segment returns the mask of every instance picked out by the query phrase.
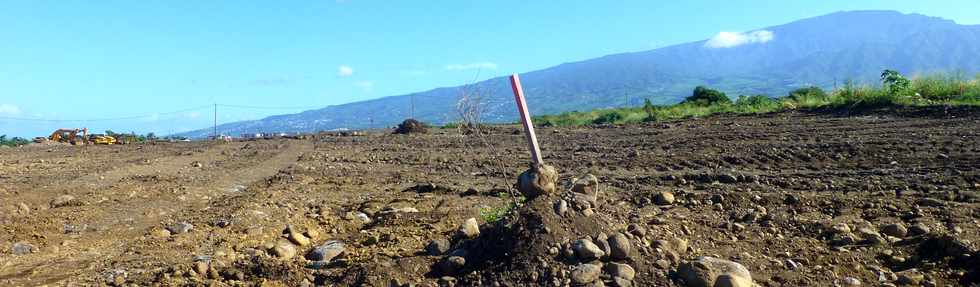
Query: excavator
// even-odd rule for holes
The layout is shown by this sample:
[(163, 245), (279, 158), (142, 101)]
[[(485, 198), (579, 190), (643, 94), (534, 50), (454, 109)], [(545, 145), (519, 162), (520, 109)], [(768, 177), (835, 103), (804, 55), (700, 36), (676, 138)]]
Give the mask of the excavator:
[(98, 134), (88, 135), (88, 128), (77, 129), (79, 128), (72, 129), (65, 128), (56, 130), (48, 137), (38, 137), (33, 140), (38, 143), (49, 141), (67, 143), (74, 145), (82, 145), (91, 143), (109, 145), (118, 143), (114, 137), (105, 135)]
[[(34, 141), (39, 143), (47, 141), (52, 141), (56, 142), (69, 143), (74, 145), (87, 144), (88, 142), (88, 132), (87, 128), (79, 129), (70, 129), (64, 128), (53, 131), (50, 136), (46, 137), (39, 137), (34, 139)], [(81, 137), (77, 136), (81, 132)]]

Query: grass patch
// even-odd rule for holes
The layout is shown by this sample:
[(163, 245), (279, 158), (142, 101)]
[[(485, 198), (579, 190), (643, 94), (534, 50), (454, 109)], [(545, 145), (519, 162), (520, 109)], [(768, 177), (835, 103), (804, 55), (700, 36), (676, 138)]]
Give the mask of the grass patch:
[(960, 105), (980, 105), (980, 75), (973, 79), (966, 79), (962, 76), (945, 74), (934, 74), (907, 79), (893, 71), (887, 70), (882, 74), (882, 86), (856, 85), (850, 82), (835, 90), (828, 93), (817, 87), (807, 87), (795, 90), (783, 97), (775, 98), (764, 95), (740, 96), (733, 102), (716, 100), (718, 94), (724, 94), (699, 86), (690, 97), (681, 103), (670, 105), (650, 105), (648, 100), (644, 107), (632, 107), (613, 109), (601, 109), (583, 112), (574, 111), (553, 115), (544, 115), (533, 118), (536, 123), (546, 126), (577, 126), (593, 124), (622, 124), (703, 117), (709, 115), (726, 113), (739, 114), (760, 114), (799, 109), (829, 108), (851, 110), (862, 110), (901, 106)]

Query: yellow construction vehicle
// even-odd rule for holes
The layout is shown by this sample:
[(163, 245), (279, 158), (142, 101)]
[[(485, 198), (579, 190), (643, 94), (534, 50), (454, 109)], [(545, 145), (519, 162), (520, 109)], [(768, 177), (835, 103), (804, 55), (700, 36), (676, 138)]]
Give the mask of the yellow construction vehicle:
[(102, 134), (94, 134), (89, 137), (89, 141), (93, 143), (94, 144), (107, 145), (111, 145), (119, 143), (115, 137)]

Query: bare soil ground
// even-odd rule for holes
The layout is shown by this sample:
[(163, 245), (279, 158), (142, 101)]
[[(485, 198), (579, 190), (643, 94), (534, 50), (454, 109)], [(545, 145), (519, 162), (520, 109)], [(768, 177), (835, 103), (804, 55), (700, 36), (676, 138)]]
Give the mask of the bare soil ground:
[[(952, 286), (978, 284), (980, 225), (980, 110), (966, 108), (855, 115), (792, 112), (755, 116), (722, 116), (644, 125), (568, 128), (538, 128), (545, 161), (558, 169), (562, 183), (589, 173), (599, 178), (599, 199), (582, 207), (570, 192), (526, 201), (509, 214), (516, 176), (527, 168), (527, 149), (517, 126), (491, 127), (482, 136), (445, 129), (410, 135), (371, 133), (361, 136), (322, 136), (309, 140), (270, 140), (223, 143), (162, 143), (116, 146), (41, 146), (0, 149), (0, 286), (158, 285), (163, 286), (334, 286), (447, 285), (478, 286), (562, 286), (574, 284), (575, 271), (584, 263), (625, 263), (637, 271), (634, 279), (620, 282), (606, 271), (590, 285), (686, 286), (677, 273), (679, 264), (703, 255), (742, 263), (760, 286), (847, 286), (857, 280), (866, 286), (897, 285)], [(597, 242), (622, 233), (632, 247), (627, 257), (586, 259), (569, 250), (573, 242), (586, 237)], [(344, 252), (326, 263), (307, 260), (309, 251), (330, 240), (344, 242)], [(467, 218), (477, 218), (482, 233), (475, 238), (461, 238), (458, 229)], [(448, 240), (450, 255), (429, 255), (425, 245), (440, 239)], [(289, 242), (283, 232), (288, 224), (311, 242)], [(559, 215), (552, 207), (565, 198), (570, 205), (568, 213)], [(466, 260), (458, 266), (446, 266), (451, 254)], [(661, 193), (670, 193), (675, 200), (664, 203)]]

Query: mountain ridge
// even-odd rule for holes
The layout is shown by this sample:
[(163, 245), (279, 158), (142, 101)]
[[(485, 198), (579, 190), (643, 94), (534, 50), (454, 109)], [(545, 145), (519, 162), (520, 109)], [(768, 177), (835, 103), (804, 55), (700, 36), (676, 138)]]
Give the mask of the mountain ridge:
[[(569, 62), (520, 74), (532, 115), (640, 104), (645, 97), (658, 104), (680, 102), (696, 85), (706, 85), (725, 91), (731, 96), (750, 94), (782, 95), (796, 87), (811, 85), (829, 88), (849, 80), (861, 83), (876, 83), (879, 72), (887, 67), (911, 75), (943, 71), (980, 72), (980, 60), (972, 56), (980, 53), (980, 25), (963, 25), (938, 17), (883, 10), (842, 11), (729, 35), (731, 41), (717, 41), (721, 46), (709, 39), (671, 45), (651, 50), (611, 54), (590, 59)], [(292, 114), (270, 116), (262, 119), (218, 125), (219, 133), (234, 135), (252, 132), (308, 132), (343, 128), (354, 129), (389, 127), (408, 117), (413, 97), (415, 102), (415, 118), (439, 125), (456, 119), (455, 104), (464, 89), (483, 91), (484, 119), (491, 122), (513, 121), (517, 118), (507, 77), (495, 77), (471, 85), (440, 87), (423, 91), (331, 106)], [(183, 136), (204, 137), (211, 134), (211, 128), (178, 134)]]

